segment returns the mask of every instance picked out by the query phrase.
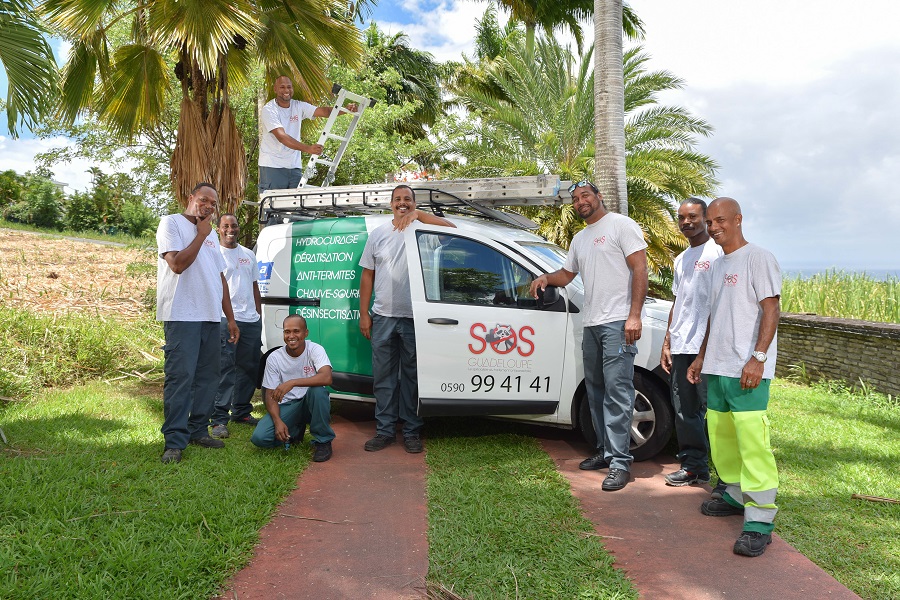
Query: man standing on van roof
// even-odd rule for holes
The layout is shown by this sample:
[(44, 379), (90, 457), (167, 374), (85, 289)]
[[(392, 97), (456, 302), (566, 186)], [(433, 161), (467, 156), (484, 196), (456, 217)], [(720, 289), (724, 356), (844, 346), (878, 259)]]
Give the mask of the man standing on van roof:
[(707, 403), (707, 393), (705, 377), (695, 384), (687, 381), (687, 370), (697, 355), (702, 344), (709, 315), (709, 296), (712, 283), (711, 274), (712, 265), (723, 254), (722, 250), (710, 237), (705, 222), (707, 205), (702, 199), (688, 198), (680, 204), (678, 211), (678, 226), (684, 236), (688, 239), (690, 246), (675, 258), (672, 292), (676, 298), (670, 311), (667, 330), (661, 353), (660, 365), (670, 376), (671, 397), (675, 411), (675, 427), (682, 468), (665, 476), (666, 485), (684, 486), (709, 482), (708, 447), (705, 418)]
[[(376, 436), (365, 443), (365, 451), (378, 451), (395, 442), (397, 420), (403, 419), (404, 446), (407, 452), (418, 453), (424, 451), (419, 433), (425, 421), (417, 414), (418, 397), (415, 331), (403, 230), (416, 220), (432, 225), (455, 227), (451, 222), (432, 214), (417, 210), (414, 191), (408, 186), (399, 184), (392, 192), (391, 203), (393, 220), (376, 228), (370, 233), (359, 263), (363, 268), (360, 289), (360, 317), (359, 324), (362, 335), (371, 340), (373, 381), (376, 404)], [(368, 311), (373, 289), (375, 296), (371, 318)]]
[[(281, 76), (276, 79), (273, 87), (275, 98), (265, 104), (260, 114), (260, 120), (265, 132), (262, 137), (259, 154), (259, 192), (275, 189), (298, 188), (302, 175), (302, 152), (319, 155), (323, 152), (323, 146), (319, 144), (305, 144), (300, 141), (302, 120), (329, 116), (332, 110), (330, 106), (315, 106), (305, 102), (293, 99), (293, 88), (291, 80), (286, 76)], [(356, 111), (358, 107), (353, 102), (347, 105), (349, 111)]]
[(589, 181), (580, 181), (569, 188), (575, 209), (588, 225), (573, 237), (564, 267), (552, 273), (540, 276), (532, 282), (531, 291), (536, 298), (538, 288), (544, 290), (547, 285), (562, 287), (571, 282), (577, 273), (581, 273), (585, 289), (583, 355), (586, 389), (594, 430), (597, 436), (597, 453), (581, 462), (579, 467), (584, 470), (595, 470), (610, 467), (602, 486), (603, 491), (617, 491), (627, 486), (633, 457), (630, 453), (630, 431), (634, 406), (634, 359), (637, 352), (636, 342), (642, 335), (642, 311), (648, 287), (647, 246), (640, 227), (628, 217), (606, 211), (597, 187)]
[(708, 424), (713, 461), (726, 489), (721, 498), (713, 498), (702, 503), (700, 511), (709, 516), (744, 515), (743, 530), (733, 546), (733, 553), (753, 557), (763, 554), (771, 540), (774, 518), (777, 512), (775, 502), (778, 484), (777, 466), (771, 449), (769, 428), (766, 414), (771, 380), (774, 376), (777, 351), (777, 327), (780, 316), (781, 271), (776, 259), (770, 252), (745, 240), (741, 230), (742, 216), (739, 204), (731, 198), (718, 198), (709, 205), (707, 212), (708, 233), (724, 252), (724, 256), (713, 264), (709, 322), (703, 345), (688, 371), (688, 381), (697, 384), (704, 373), (708, 378)]
[(165, 337), (164, 423), (161, 428), (165, 438), (165, 449), (161, 459), (163, 463), (178, 462), (188, 443), (208, 448), (223, 448), (225, 443), (209, 436), (208, 429), (220, 376), (220, 315), (225, 314), (230, 343), (238, 343), (240, 333), (233, 314), (228, 285), (223, 273), (226, 265), (219, 250), (218, 238), (212, 230), (211, 221), (219, 199), (212, 184), (200, 183), (191, 192), (183, 214), (163, 216), (157, 230), (158, 257), (157, 320), (162, 321)]
[(252, 397), (255, 392), (261, 352), (261, 297), (258, 285), (258, 270), (256, 258), (252, 251), (238, 243), (240, 228), (235, 215), (227, 213), (220, 216), (218, 226), (221, 253), (226, 265), (224, 275), (229, 286), (230, 296), (235, 319), (240, 331), (240, 337), (237, 343), (230, 343), (226, 317), (222, 317), (220, 329), (221, 339), (221, 373), (211, 422), (213, 438), (229, 438), (228, 421), (256, 426), (259, 420), (252, 416)]

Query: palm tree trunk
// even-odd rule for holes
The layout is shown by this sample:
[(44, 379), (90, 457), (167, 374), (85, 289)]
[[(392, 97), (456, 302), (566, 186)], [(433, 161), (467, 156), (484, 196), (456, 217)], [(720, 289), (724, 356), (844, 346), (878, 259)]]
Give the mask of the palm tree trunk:
[(595, 84), (594, 88), (595, 102), (595, 181), (603, 197), (608, 210), (627, 215), (628, 210), (625, 163), (623, 51), (622, 36), (622, 0), (595, 0), (594, 20), (595, 28)]

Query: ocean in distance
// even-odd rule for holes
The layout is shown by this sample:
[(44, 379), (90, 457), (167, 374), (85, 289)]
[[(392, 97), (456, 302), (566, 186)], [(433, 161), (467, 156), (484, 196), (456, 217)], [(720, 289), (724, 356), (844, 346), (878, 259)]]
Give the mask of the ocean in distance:
[(782, 274), (784, 278), (797, 278), (808, 279), (816, 275), (825, 275), (826, 273), (843, 273), (848, 275), (855, 274), (864, 274), (873, 279), (878, 280), (896, 279), (900, 278), (900, 268), (890, 269), (879, 268), (874, 269), (829, 267), (788, 267), (782, 266)]

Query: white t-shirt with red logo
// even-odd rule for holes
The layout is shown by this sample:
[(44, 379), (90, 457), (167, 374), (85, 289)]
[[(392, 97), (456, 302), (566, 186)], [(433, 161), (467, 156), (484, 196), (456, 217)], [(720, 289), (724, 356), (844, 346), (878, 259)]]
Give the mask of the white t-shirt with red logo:
[[(748, 244), (731, 253), (723, 256), (713, 264), (710, 298), (711, 305), (709, 338), (702, 373), (735, 378), (739, 378), (756, 345), (762, 315), (761, 300), (781, 295), (782, 278), (779, 264), (772, 253), (754, 244)], [(764, 365), (763, 379), (772, 379), (775, 374), (777, 351), (777, 332), (768, 349), (764, 350), (768, 358)]]
[(301, 137), (301, 121), (305, 119), (311, 119), (317, 107), (308, 103), (297, 100), (291, 100), (289, 108), (281, 108), (274, 99), (265, 104), (260, 114), (263, 129), (266, 133), (262, 135), (260, 147), (258, 166), (289, 169), (296, 168), (302, 168), (302, 157), (299, 151), (289, 148), (280, 142), (271, 132), (279, 127), (283, 128), (287, 135), (299, 141)]
[(157, 231), (158, 259), (157, 308), (157, 321), (221, 322), (223, 289), (220, 275), (225, 270), (225, 263), (220, 253), (217, 234), (213, 231), (207, 236), (193, 263), (180, 274), (176, 274), (161, 256), (167, 252), (184, 250), (197, 237), (197, 226), (181, 214), (162, 216)]
[(585, 304), (583, 314), (583, 326), (594, 326), (627, 319), (631, 305), (631, 272), (625, 260), (630, 255), (647, 247), (641, 229), (632, 219), (617, 213), (607, 213), (599, 221), (585, 227), (573, 237), (564, 267), (569, 272), (581, 274), (585, 289)]
[(723, 255), (722, 248), (711, 239), (696, 247), (690, 247), (676, 257), (674, 264), (674, 276), (672, 289), (675, 299), (669, 331), (670, 335), (670, 348), (672, 354), (697, 354), (702, 346), (710, 310), (709, 299), (712, 280), (712, 267), (715, 261)]
[[(253, 289), (253, 283), (258, 281), (258, 271), (256, 257), (252, 251), (239, 244), (236, 248), (229, 248), (220, 245), (220, 250), (226, 265), (224, 272), (228, 286), (235, 320), (247, 323), (255, 323), (261, 317), (257, 311)], [(220, 316), (224, 317), (224, 313)]]
[[(284, 346), (271, 353), (267, 359), (262, 386), (267, 389), (274, 389), (284, 382), (294, 379), (307, 378), (314, 376), (321, 368), (332, 365), (324, 349), (321, 345), (306, 340), (304, 352), (298, 357), (291, 357)], [(280, 404), (303, 398), (309, 387), (294, 387), (281, 398)]]

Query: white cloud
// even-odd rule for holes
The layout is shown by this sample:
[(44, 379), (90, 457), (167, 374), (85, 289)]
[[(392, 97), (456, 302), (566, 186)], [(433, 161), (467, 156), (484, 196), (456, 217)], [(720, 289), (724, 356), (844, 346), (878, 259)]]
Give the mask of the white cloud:
[[(38, 154), (56, 148), (73, 145), (71, 141), (62, 137), (51, 138), (46, 140), (36, 139), (22, 139), (14, 140), (0, 135), (0, 170), (13, 170), (21, 174), (35, 169), (35, 162), (34, 157)], [(69, 163), (53, 165), (52, 169), (55, 180), (68, 184), (65, 192), (83, 191), (90, 187), (91, 176), (86, 171), (93, 166), (98, 166), (103, 169), (104, 165), (83, 159), (76, 159)], [(113, 169), (104, 169), (111, 173)]]

